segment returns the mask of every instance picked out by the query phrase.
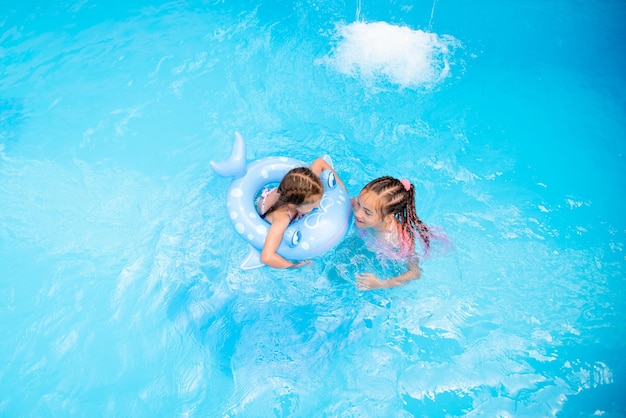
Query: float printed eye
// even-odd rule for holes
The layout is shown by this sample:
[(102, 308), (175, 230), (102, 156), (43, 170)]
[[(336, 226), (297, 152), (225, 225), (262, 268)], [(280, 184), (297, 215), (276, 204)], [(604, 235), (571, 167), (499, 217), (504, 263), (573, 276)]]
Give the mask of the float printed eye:
[(296, 231), (293, 235), (291, 239), (291, 244), (294, 248), (295, 247), (300, 243), (301, 235), (300, 231)]
[(331, 172), (328, 176), (327, 182), (330, 189), (332, 189), (337, 185), (335, 175), (332, 173)]

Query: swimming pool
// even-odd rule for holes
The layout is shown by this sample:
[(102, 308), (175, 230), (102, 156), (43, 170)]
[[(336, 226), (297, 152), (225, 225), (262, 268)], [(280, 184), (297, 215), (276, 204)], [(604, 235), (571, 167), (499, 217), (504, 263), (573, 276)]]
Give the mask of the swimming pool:
[[(0, 14), (0, 321), (0, 416), (577, 416), (626, 416), (623, 394), (626, 365), (621, 354), (625, 348), (625, 146), (624, 5), (617, 1), (590, 2), (486, 1), (470, 5), (458, 1), (380, 2), (177, 1), (168, 3), (142, 0), (119, 4), (81, 2), (52, 5), (42, 2), (8, 7)], [(354, 274), (367, 269), (390, 272), (370, 258), (354, 232), (333, 252), (301, 271), (239, 270), (246, 244), (232, 231), (223, 203), (228, 181), (212, 174), (208, 160), (226, 158), (235, 130), (245, 135), (249, 159), (285, 154), (308, 162), (328, 152), (352, 196), (373, 177), (388, 174), (412, 179), (418, 190), (417, 212), (426, 223), (444, 229), (453, 248), (423, 261), (423, 279), (394, 290), (363, 292), (354, 289)]]

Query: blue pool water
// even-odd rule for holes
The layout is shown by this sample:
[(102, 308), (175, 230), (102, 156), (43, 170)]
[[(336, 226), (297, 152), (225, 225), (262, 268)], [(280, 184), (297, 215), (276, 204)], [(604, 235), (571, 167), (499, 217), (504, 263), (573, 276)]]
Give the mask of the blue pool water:
[[(626, 7), (619, 1), (483, 1), (383, 2), (171, 1), (28, 3), (0, 8), (0, 416), (35, 416), (242, 416), (440, 417), (449, 416), (626, 416), (625, 295), (626, 76), (624, 72)], [(247, 139), (249, 159), (281, 154), (308, 161), (328, 152), (352, 196), (371, 178), (387, 174), (411, 179), (417, 187), (417, 212), (425, 222), (446, 231), (451, 248), (422, 261), (423, 279), (394, 290), (364, 292), (356, 290), (354, 274), (370, 270), (389, 277), (396, 267), (375, 262), (353, 230), (336, 250), (299, 271), (239, 270), (247, 246), (232, 230), (223, 203), (228, 180), (213, 175), (208, 160), (226, 158), (235, 130)]]

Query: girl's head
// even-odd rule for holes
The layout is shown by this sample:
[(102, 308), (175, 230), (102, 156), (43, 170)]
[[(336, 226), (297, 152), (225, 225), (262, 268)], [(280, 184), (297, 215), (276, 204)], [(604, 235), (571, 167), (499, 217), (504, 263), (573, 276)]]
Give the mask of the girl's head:
[(320, 178), (307, 167), (299, 167), (290, 170), (283, 178), (279, 185), (277, 190), (279, 197), (277, 201), (261, 216), (264, 217), (281, 207), (291, 204), (301, 213), (305, 214), (316, 208), (323, 195), (323, 186)]
[(415, 238), (419, 238), (423, 243), (427, 252), (430, 245), (430, 233), (428, 227), (418, 218), (415, 208), (415, 187), (407, 180), (399, 180), (389, 176), (385, 176), (376, 179), (367, 184), (361, 191), (356, 203), (354, 213), (357, 228), (366, 228), (381, 229), (391, 224), (395, 221), (398, 225), (398, 230), (401, 240), (408, 246), (413, 247)]

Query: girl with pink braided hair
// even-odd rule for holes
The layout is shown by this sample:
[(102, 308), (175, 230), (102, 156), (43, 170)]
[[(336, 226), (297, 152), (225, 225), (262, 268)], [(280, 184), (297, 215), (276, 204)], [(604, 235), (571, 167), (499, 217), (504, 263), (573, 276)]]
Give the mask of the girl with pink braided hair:
[(357, 228), (369, 231), (374, 236), (370, 243), (375, 245), (375, 251), (388, 258), (406, 260), (408, 265), (408, 270), (397, 276), (387, 280), (382, 280), (372, 273), (357, 274), (357, 288), (365, 290), (370, 289), (395, 287), (420, 278), (421, 272), (417, 255), (415, 249), (415, 240), (419, 238), (427, 255), (430, 247), (431, 235), (429, 228), (417, 217), (415, 207), (415, 189), (409, 180), (400, 180), (389, 176), (385, 176), (376, 179), (367, 184), (361, 191), (358, 197), (352, 199), (353, 210)]

